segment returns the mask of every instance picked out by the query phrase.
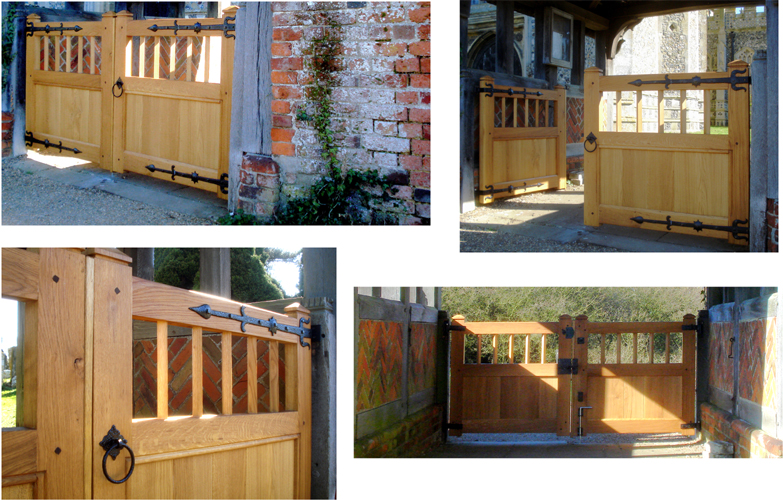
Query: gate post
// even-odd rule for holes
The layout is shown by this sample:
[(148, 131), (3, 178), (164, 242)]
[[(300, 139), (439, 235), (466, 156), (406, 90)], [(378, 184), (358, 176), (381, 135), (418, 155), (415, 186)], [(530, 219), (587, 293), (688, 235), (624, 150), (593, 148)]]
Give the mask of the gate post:
[[(114, 171), (114, 153), (112, 149), (113, 129), (115, 120), (114, 105), (115, 98), (111, 95), (112, 87), (116, 81), (114, 77), (115, 39), (115, 32), (116, 14), (112, 12), (105, 12), (102, 17), (101, 57), (102, 59), (100, 80), (101, 84), (101, 128), (100, 151), (100, 161), (101, 167), (112, 172)], [(93, 60), (93, 69), (95, 64)]]
[[(573, 436), (571, 408), (571, 375), (558, 373), (557, 412), (557, 436)], [(567, 338), (566, 332), (569, 328), (573, 328), (573, 322), (570, 315), (562, 315), (559, 319), (559, 331), (557, 335), (558, 341), (558, 350), (557, 359), (568, 359), (572, 358), (573, 350), (573, 337)]]
[[(599, 186), (600, 180), (598, 151), (584, 154), (584, 174), (585, 178), (584, 201), (584, 224), (596, 227), (600, 225), (599, 201)], [(585, 70), (585, 84), (584, 88), (585, 104), (584, 114), (585, 118), (585, 124), (584, 131), (586, 135), (599, 133), (600, 124), (598, 119), (601, 96), (599, 89), (599, 78), (604, 74), (598, 67), (592, 67)]]
[[(482, 92), (479, 96), (479, 190), (485, 189), (485, 185), (489, 183), (487, 176), (489, 170), (493, 164), (493, 140), (494, 118), (494, 95)], [(480, 88), (488, 87), (494, 84), (494, 78), (490, 77), (482, 77), (480, 80)], [(481, 194), (478, 201), (482, 205), (487, 203)], [(490, 204), (495, 198), (489, 197)]]
[(558, 189), (565, 189), (567, 185), (567, 169), (566, 146), (567, 121), (566, 116), (566, 89), (563, 85), (558, 85), (554, 87), (557, 92), (557, 99), (555, 102), (555, 108), (554, 112), (558, 130), (558, 134), (556, 142), (556, 155), (558, 182)]
[[(111, 130), (111, 167), (111, 171), (115, 173), (123, 173), (123, 163), (126, 144), (125, 137), (125, 122), (127, 98), (114, 98), (111, 93), (112, 87), (118, 79), (125, 74), (126, 60), (127, 30), (128, 22), (132, 20), (132, 14), (126, 10), (117, 13), (113, 24), (114, 30), (113, 44), (111, 48), (111, 60), (102, 62), (102, 82), (104, 87), (108, 85), (108, 94), (104, 88), (104, 103), (110, 99), (113, 119)], [(102, 58), (105, 53), (106, 47), (102, 47)], [(103, 73), (108, 69), (108, 74)]]
[[(576, 318), (575, 331), (574, 357), (577, 361), (578, 365), (578, 371), (575, 377), (572, 377), (573, 384), (572, 397), (572, 416), (575, 416), (580, 406), (588, 406), (587, 379), (588, 351), (588, 317), (585, 315), (581, 315)], [(578, 428), (579, 422), (578, 418), (572, 418), (572, 438), (575, 433), (577, 436), (584, 435), (583, 427), (579, 433)]]
[[(463, 331), (453, 331), (451, 338), (451, 380), (449, 406), (449, 414), (448, 421), (450, 425), (449, 431), (449, 435), (460, 437), (462, 434), (462, 412), (463, 400), (462, 396), (463, 388), (463, 375), (462, 368), (464, 361), (464, 335)], [(463, 315), (456, 315), (452, 317), (452, 324), (461, 326), (465, 319)]]
[[(695, 374), (696, 370), (696, 330), (685, 330), (682, 332), (683, 338), (683, 371), (682, 412), (684, 423), (688, 423), (695, 422), (695, 402), (696, 380)], [(696, 317), (692, 314), (686, 314), (683, 318), (683, 326), (690, 325), (696, 325)], [(684, 429), (679, 432), (683, 435), (693, 435), (696, 431), (692, 429)]]
[[(730, 192), (728, 220), (729, 225), (735, 220), (748, 220), (749, 208), (749, 194), (750, 190), (749, 181), (750, 153), (750, 95), (750, 91), (728, 90), (729, 134), (730, 147), (732, 151), (729, 178)], [(744, 75), (749, 75), (749, 64), (743, 61), (737, 60), (728, 63), (728, 71), (739, 70)], [(728, 240), (732, 244), (742, 244), (743, 240), (737, 240), (730, 234)]]

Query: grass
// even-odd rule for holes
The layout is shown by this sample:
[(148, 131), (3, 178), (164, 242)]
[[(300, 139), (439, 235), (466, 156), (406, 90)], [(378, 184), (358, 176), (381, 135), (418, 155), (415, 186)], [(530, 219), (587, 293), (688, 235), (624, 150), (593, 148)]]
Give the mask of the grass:
[(3, 388), (2, 393), (2, 428), (11, 427), (16, 427), (16, 389), (7, 389)]

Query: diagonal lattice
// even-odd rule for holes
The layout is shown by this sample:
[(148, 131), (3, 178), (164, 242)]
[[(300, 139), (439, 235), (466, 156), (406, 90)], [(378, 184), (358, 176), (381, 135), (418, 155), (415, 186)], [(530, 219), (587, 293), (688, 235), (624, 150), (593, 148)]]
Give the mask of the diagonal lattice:
[(402, 329), (400, 323), (364, 320), (359, 323), (359, 351), (357, 361), (356, 400), (356, 411), (362, 411), (367, 410), (398, 399), (401, 394), (402, 354)]
[(413, 323), (411, 329), (411, 334), (409, 350), (409, 371), (408, 375), (409, 391), (410, 395), (435, 386), (436, 376), (436, 357), (437, 325), (433, 324)]
[(769, 323), (775, 323), (774, 319), (767, 321), (761, 319), (740, 323), (739, 350), (740, 354), (739, 367), (739, 396), (743, 398), (764, 406), (774, 406), (774, 395), (776, 388), (774, 375), (776, 355), (775, 335), (774, 330), (769, 330)]
[(715, 387), (730, 394), (733, 392), (733, 359), (727, 358), (731, 351), (730, 339), (733, 335), (733, 323), (713, 323), (711, 328), (712, 332), (712, 338), (709, 347), (710, 368), (708, 377), (710, 386)]
[(582, 142), (584, 114), (584, 100), (577, 98), (566, 98), (567, 120), (567, 143), (573, 143)]

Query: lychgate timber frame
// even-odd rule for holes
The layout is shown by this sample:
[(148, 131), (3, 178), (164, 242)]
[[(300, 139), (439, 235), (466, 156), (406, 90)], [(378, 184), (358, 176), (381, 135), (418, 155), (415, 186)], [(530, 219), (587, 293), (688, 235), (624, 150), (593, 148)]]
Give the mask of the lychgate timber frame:
[[(590, 433), (649, 433), (676, 432), (693, 436), (695, 419), (695, 354), (697, 327), (695, 315), (688, 314), (679, 322), (590, 322), (586, 316), (561, 316), (559, 322), (468, 322), (461, 316), (452, 317), (450, 395), (448, 428), (451, 435), (459, 436), (463, 433), (555, 433), (560, 436), (576, 437)], [(480, 354), (476, 362), (468, 363), (465, 358), (465, 339), (467, 335), (476, 335), (480, 346), (483, 338), (491, 339), (494, 355), (490, 363), (482, 363)], [(632, 334), (634, 351), (631, 362), (621, 362), (621, 348), (618, 340), (615, 359), (608, 359), (606, 351), (607, 335)], [(508, 337), (511, 347), (518, 336), (525, 343), (524, 358), (517, 364), (514, 359), (503, 360), (498, 357), (499, 336)], [(644, 342), (652, 342), (655, 334), (665, 336), (665, 354), (660, 362), (653, 362), (652, 348), (649, 359), (638, 359), (636, 347)], [(600, 345), (599, 359), (591, 363), (588, 359), (588, 337), (598, 334)], [(679, 363), (671, 359), (670, 343), (673, 334), (682, 337), (682, 358)], [(542, 335), (539, 359), (530, 359), (531, 335)], [(546, 360), (546, 345), (558, 345), (556, 361)]]
[[(238, 321), (216, 316), (205, 318), (192, 310), (207, 302), (218, 310), (236, 312), (245, 309), (248, 315), (271, 318), (287, 328), (299, 328), (309, 320), (309, 311), (296, 303), (285, 308), (285, 315), (220, 298), (132, 277), (128, 256), (111, 249), (2, 249), (2, 296), (24, 302), (23, 381), (17, 416), (20, 427), (3, 430), (3, 487), (19, 487), (33, 498), (203, 498), (215, 496), (238, 498), (310, 498), (311, 448), (311, 352), (296, 334), (247, 323), (243, 331)], [(133, 418), (133, 345), (134, 321), (152, 322), (158, 345), (167, 345), (170, 325), (191, 329), (192, 394), (202, 393), (202, 335), (215, 331), (221, 338), (221, 346), (232, 346), (232, 336), (268, 342), (269, 350), (269, 401), (284, 401), (284, 407), (270, 404), (269, 412), (258, 413), (256, 384), (248, 384), (248, 413), (233, 414), (233, 397), (222, 398), (220, 415), (205, 415), (202, 398), (192, 398), (192, 415), (172, 417), (169, 413), (169, 383), (158, 383), (156, 418)], [(230, 347), (221, 349), (222, 394), (233, 394), (235, 364)], [(157, 353), (157, 380), (169, 382), (168, 348)], [(285, 361), (284, 393), (279, 384), (278, 360)], [(247, 363), (248, 380), (258, 379), (255, 363)], [(256, 357), (256, 342), (246, 342), (248, 358)]]
[[(93, 162), (112, 172), (131, 172), (167, 179), (155, 169), (174, 170), (183, 175), (170, 175), (170, 181), (217, 193), (220, 198), (226, 198), (235, 36), (233, 30), (237, 7), (228, 7), (220, 19), (201, 19), (194, 26), (193, 19), (133, 20), (129, 11), (105, 13), (101, 21), (61, 23), (63, 30), (80, 30), (62, 34), (59, 27), (49, 27), (35, 14), (28, 16), (26, 104), (27, 131), (34, 139), (28, 146), (43, 144), (47, 154), (73, 156)], [(162, 25), (177, 21), (190, 24), (177, 25), (177, 33)], [(213, 178), (216, 182), (195, 182)]]

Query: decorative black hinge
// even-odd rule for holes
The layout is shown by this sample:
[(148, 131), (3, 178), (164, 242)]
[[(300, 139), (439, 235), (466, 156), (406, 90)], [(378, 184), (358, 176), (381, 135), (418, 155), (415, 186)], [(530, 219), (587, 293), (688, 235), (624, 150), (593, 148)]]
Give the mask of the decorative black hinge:
[(694, 324), (692, 325), (682, 325), (682, 331), (695, 331), (699, 334), (701, 334), (703, 329), (703, 325), (699, 324)]
[(747, 92), (747, 88), (743, 87), (737, 87), (737, 84), (751, 84), (751, 76), (736, 76), (747, 72), (747, 68), (743, 70), (732, 70), (730, 77), (716, 78), (702, 78), (697, 76), (687, 79), (670, 79), (667, 73), (664, 80), (644, 81), (639, 79), (627, 83), (638, 87), (647, 84), (665, 84), (665, 88), (669, 90), (669, 85), (674, 84), (691, 84), (697, 88), (700, 84), (713, 83), (729, 83), (733, 91), (742, 90)]
[(304, 341), (305, 338), (313, 339), (314, 329), (303, 326), (310, 323), (310, 319), (300, 318), (298, 327), (284, 324), (279, 324), (275, 318), (271, 317), (267, 320), (252, 317), (245, 314), (245, 306), (240, 306), (240, 315), (219, 311), (213, 310), (207, 303), (197, 307), (188, 308), (197, 313), (204, 318), (208, 319), (212, 316), (220, 317), (241, 322), (241, 331), (246, 332), (245, 328), (248, 323), (269, 329), (270, 332), (273, 336), (278, 330), (298, 335), (300, 339), (300, 344), (304, 347), (311, 347), (310, 344)]
[(485, 190), (478, 190), (478, 194), (482, 196), (487, 194), (491, 200), (496, 193), (512, 193), (516, 190), (520, 189), (525, 191), (530, 188), (540, 187), (543, 186), (543, 183), (533, 184), (535, 185), (528, 185), (523, 181), (522, 186), (518, 186), (510, 185), (504, 188), (494, 188), (494, 185), (489, 185), (485, 186)]
[(497, 93), (506, 94), (511, 96), (516, 95), (520, 95), (524, 97), (528, 95), (536, 96), (540, 96), (543, 94), (539, 91), (535, 92), (530, 92), (525, 89), (521, 91), (516, 91), (512, 89), (496, 89), (493, 84), (486, 83), (487, 86), (478, 88), (478, 93), (486, 93), (492, 96)]
[(571, 339), (574, 337), (575, 331), (573, 327), (569, 326), (562, 330), (562, 332), (565, 336), (566, 339)]
[(149, 30), (155, 32), (159, 30), (173, 30), (176, 37), (179, 30), (192, 30), (197, 34), (202, 30), (221, 30), (226, 38), (235, 38), (235, 34), (229, 34), (228, 31), (235, 31), (235, 24), (229, 24), (228, 20), (235, 21), (235, 17), (225, 17), (222, 24), (208, 25), (204, 25), (199, 22), (191, 25), (179, 25), (176, 19), (173, 26), (159, 26), (155, 24), (147, 28)]
[(220, 186), (220, 191), (224, 194), (228, 194), (228, 174), (225, 173), (221, 175), (219, 179), (210, 178), (202, 176), (195, 172), (188, 174), (179, 172), (175, 170), (175, 166), (172, 165), (171, 170), (167, 170), (156, 167), (153, 163), (144, 167), (151, 172), (163, 172), (171, 175), (173, 181), (177, 177), (183, 177), (191, 179), (194, 184), (200, 181)]
[(691, 422), (683, 424), (681, 424), (680, 428), (683, 429), (695, 429), (699, 431), (701, 431), (701, 423), (702, 422), (699, 421), (695, 422)]
[(697, 232), (707, 229), (711, 230), (731, 232), (734, 238), (738, 240), (748, 240), (749, 227), (740, 227), (740, 224), (748, 224), (748, 220), (734, 220), (731, 226), (724, 226), (705, 224), (698, 220), (691, 222), (680, 222), (671, 220), (671, 216), (667, 215), (665, 221), (646, 219), (640, 216), (629, 219), (641, 225), (643, 223), (664, 224), (667, 226), (667, 230), (671, 230), (671, 226), (686, 227), (692, 228)]
[(578, 374), (578, 358), (561, 358), (557, 360), (557, 375), (574, 374)]
[(32, 146), (33, 143), (42, 144), (48, 149), (49, 147), (56, 148), (61, 152), (65, 150), (66, 151), (70, 151), (77, 155), (83, 152), (77, 148), (72, 148), (66, 147), (62, 145), (62, 141), (59, 141), (58, 144), (54, 144), (47, 139), (43, 140), (38, 139), (33, 136), (32, 132), (27, 131), (25, 135), (25, 142), (27, 146)]
[(42, 27), (35, 27), (33, 22), (27, 21), (25, 31), (28, 37), (32, 37), (34, 32), (42, 32), (49, 33), (55, 31), (59, 31), (61, 36), (63, 36), (65, 31), (73, 31), (78, 32), (82, 30), (80, 26), (76, 25), (72, 27), (64, 27), (62, 22), (59, 27), (52, 27), (47, 24), (46, 26)]

